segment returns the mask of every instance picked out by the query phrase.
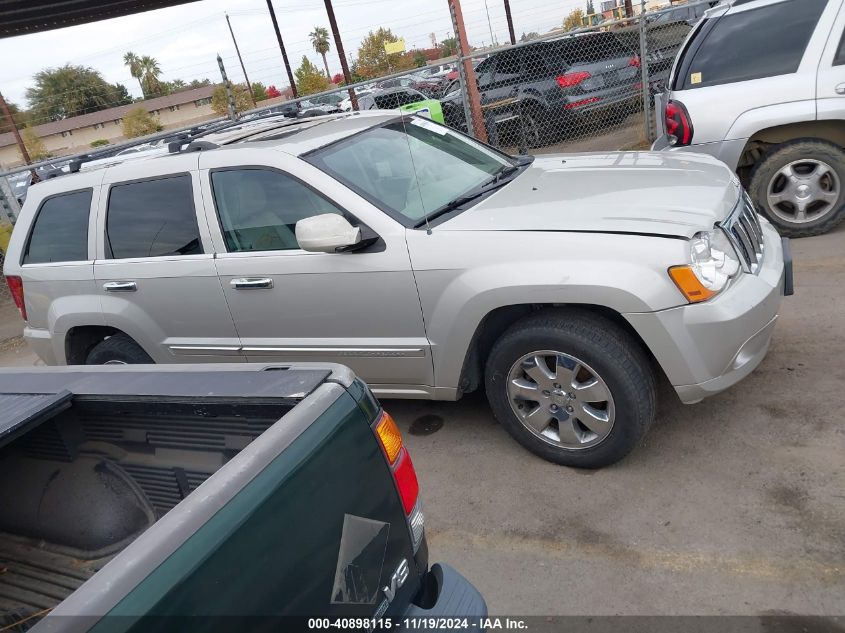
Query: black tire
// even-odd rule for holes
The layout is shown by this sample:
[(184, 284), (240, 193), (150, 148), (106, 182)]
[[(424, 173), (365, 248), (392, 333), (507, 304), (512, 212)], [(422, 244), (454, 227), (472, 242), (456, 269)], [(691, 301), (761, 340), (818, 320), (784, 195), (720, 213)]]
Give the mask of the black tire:
[(109, 337), (98, 344), (90, 351), (86, 359), (86, 365), (123, 364), (154, 364), (153, 360), (134, 340), (125, 334), (120, 333)]
[[(773, 147), (752, 170), (749, 188), (749, 192), (758, 210), (762, 214), (777, 228), (781, 235), (788, 237), (806, 237), (823, 234), (831, 230), (845, 218), (845, 151), (837, 145), (826, 141), (810, 139), (792, 141)], [(812, 220), (802, 223), (790, 222), (777, 214), (769, 205), (767, 194), (769, 186), (780, 170), (791, 163), (802, 160), (816, 160), (826, 162), (837, 175), (839, 180), (839, 198), (829, 211)]]
[(514, 142), (508, 143), (500, 143), (506, 145), (516, 145), (520, 146), (524, 143), (527, 148), (539, 148), (548, 145), (551, 137), (549, 112), (538, 104), (528, 104), (521, 109), (519, 118), (517, 122), (518, 128), (516, 131), (517, 137)]
[[(495, 417), (514, 438), (527, 449), (548, 461), (572, 467), (592, 469), (608, 466), (624, 458), (642, 439), (654, 420), (656, 408), (656, 380), (649, 358), (634, 338), (614, 322), (595, 313), (577, 309), (546, 310), (519, 321), (508, 329), (495, 344), (488, 358), (485, 373), (486, 393)], [(539, 350), (551, 350), (570, 355), (586, 363), (598, 373), (609, 389), (616, 413), (611, 432), (599, 443), (587, 448), (567, 449), (543, 440), (525, 427), (512, 408), (507, 389), (508, 374), (517, 361), (525, 355)]]

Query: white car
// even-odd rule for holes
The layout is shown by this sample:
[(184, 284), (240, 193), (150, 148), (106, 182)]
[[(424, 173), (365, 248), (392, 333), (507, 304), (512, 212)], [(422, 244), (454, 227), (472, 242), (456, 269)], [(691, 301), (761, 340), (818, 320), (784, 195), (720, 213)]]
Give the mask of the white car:
[(728, 0), (707, 12), (682, 46), (670, 76), (668, 94), (663, 95), (664, 132), (652, 149), (704, 153), (717, 157), (738, 173), (760, 212), (774, 224), (783, 236), (799, 237), (826, 233), (845, 218), (845, 17), (845, 0)]

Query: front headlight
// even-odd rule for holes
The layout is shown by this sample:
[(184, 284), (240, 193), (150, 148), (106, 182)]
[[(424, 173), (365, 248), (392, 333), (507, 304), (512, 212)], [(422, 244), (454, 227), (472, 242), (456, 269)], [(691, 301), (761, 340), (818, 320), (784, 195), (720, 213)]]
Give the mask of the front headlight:
[(740, 262), (734, 248), (721, 229), (696, 234), (690, 242), (690, 265), (671, 267), (669, 273), (681, 292), (692, 303), (704, 302), (722, 291), (740, 270)]

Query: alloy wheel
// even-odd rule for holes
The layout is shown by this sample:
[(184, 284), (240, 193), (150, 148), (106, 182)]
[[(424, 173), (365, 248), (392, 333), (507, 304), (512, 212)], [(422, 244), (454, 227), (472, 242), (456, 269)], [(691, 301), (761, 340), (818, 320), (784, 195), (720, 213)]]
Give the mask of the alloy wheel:
[(781, 168), (770, 181), (767, 192), (767, 200), (769, 208), (775, 216), (790, 223), (801, 224), (815, 221), (831, 212), (836, 210), (840, 194), (840, 180), (837, 174), (829, 164), (815, 159), (803, 159), (788, 164)]
[(598, 445), (608, 437), (613, 427), (615, 416), (613, 397), (607, 384), (593, 368), (574, 356), (556, 351), (545, 350), (526, 354), (514, 363), (508, 374), (507, 383), (508, 396), (513, 412), (525, 427), (538, 438), (552, 445), (571, 450), (585, 449)]

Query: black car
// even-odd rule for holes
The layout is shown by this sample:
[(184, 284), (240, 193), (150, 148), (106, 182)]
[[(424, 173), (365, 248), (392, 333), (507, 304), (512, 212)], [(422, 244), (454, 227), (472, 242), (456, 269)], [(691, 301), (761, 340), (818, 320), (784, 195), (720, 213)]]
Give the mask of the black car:
[[(640, 60), (612, 32), (599, 32), (579, 35), (512, 48), (492, 55), (477, 66), (476, 75), (489, 136), (504, 145), (520, 145), (537, 146), (545, 144), (553, 137), (600, 121), (609, 114), (632, 109), (640, 104), (641, 78)], [(443, 100), (443, 109), (447, 124), (459, 129), (466, 129), (461, 90), (446, 96)]]

